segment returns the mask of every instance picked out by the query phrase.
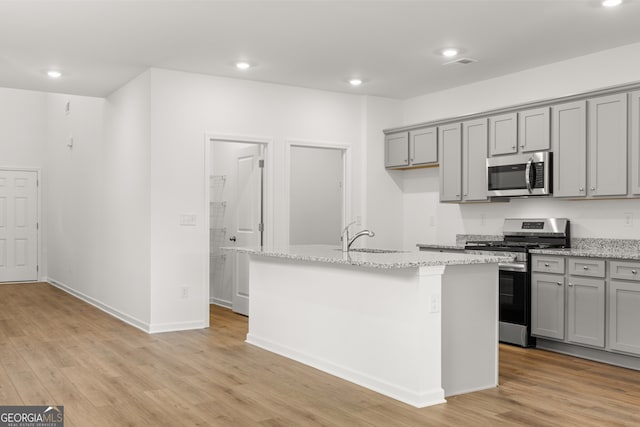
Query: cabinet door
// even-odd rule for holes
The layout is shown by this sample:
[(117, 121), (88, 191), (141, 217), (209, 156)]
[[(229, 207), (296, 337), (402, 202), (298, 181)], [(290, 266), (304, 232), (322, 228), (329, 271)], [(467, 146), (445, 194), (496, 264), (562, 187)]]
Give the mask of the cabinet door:
[(390, 134), (385, 137), (385, 167), (400, 167), (409, 165), (408, 131), (396, 134)]
[(502, 154), (517, 153), (517, 113), (510, 113), (504, 115), (489, 117), (489, 151), (491, 156)]
[(640, 283), (616, 281), (609, 282), (609, 343), (610, 349), (640, 355)]
[(586, 101), (578, 101), (570, 103), (552, 106), (552, 142), (554, 154), (553, 163), (554, 197), (573, 197), (586, 196)]
[(476, 201), (487, 200), (487, 180), (486, 165), (488, 136), (487, 123), (487, 119), (480, 119), (471, 121), (464, 122), (462, 126), (463, 132), (463, 145), (462, 149), (463, 157), (463, 164), (462, 168), (463, 178), (463, 200)]
[(564, 339), (564, 320), (565, 298), (564, 285), (565, 277), (561, 275), (538, 274), (534, 273), (532, 276), (532, 313), (531, 317), (532, 325), (532, 335), (543, 337), (558, 339)]
[(518, 139), (521, 152), (544, 151), (550, 149), (550, 122), (549, 107), (528, 110), (518, 113)]
[(625, 93), (596, 98), (588, 100), (589, 120), (588, 172), (589, 182), (589, 194), (593, 196), (618, 196), (627, 195), (627, 95)]
[(439, 149), (441, 157), (441, 162), (439, 170), (440, 184), (440, 201), (461, 201), (462, 163), (461, 140), (461, 126), (458, 122), (456, 124), (443, 126), (439, 127)]
[(605, 284), (604, 280), (592, 279), (570, 276), (567, 288), (568, 309), (568, 323), (567, 338), (569, 342), (594, 346), (604, 348), (605, 342)]
[(630, 94), (631, 103), (631, 137), (630, 141), (631, 165), (631, 192), (636, 195), (640, 195), (640, 91), (637, 91)]
[(437, 127), (430, 127), (430, 128), (411, 131), (409, 135), (410, 156), (409, 161), (411, 165), (434, 164), (438, 162), (437, 129)]

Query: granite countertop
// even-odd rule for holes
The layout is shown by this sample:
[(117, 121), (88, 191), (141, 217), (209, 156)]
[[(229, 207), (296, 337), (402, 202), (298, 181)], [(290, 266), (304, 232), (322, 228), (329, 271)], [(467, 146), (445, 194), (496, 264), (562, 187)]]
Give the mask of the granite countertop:
[(250, 247), (226, 247), (220, 249), (228, 251), (238, 251), (261, 256), (327, 263), (351, 265), (384, 269), (401, 268), (412, 268), (433, 266), (479, 264), (506, 262), (511, 262), (513, 257), (476, 255), (460, 253), (428, 252), (415, 251), (411, 252), (374, 253), (362, 252), (353, 249), (347, 253), (343, 253), (340, 248), (327, 245), (297, 245), (284, 248), (277, 248), (273, 249)]
[(574, 238), (571, 243), (572, 247), (564, 249), (539, 249), (531, 250), (531, 254), (541, 254), (580, 257), (615, 259), (640, 260), (640, 240), (634, 239), (589, 238)]
[(617, 259), (640, 260), (640, 251), (636, 250), (609, 248), (568, 248), (564, 249), (533, 249), (529, 251), (533, 254), (556, 255), (564, 256), (579, 257), (601, 258), (612, 259)]

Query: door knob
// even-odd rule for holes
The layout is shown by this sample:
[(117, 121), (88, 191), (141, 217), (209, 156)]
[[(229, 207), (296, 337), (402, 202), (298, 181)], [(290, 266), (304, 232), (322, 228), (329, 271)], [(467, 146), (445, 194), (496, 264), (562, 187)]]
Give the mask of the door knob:
[(236, 242), (237, 238), (236, 240), (236, 236), (232, 236), (228, 239), (231, 240), (229, 241)]

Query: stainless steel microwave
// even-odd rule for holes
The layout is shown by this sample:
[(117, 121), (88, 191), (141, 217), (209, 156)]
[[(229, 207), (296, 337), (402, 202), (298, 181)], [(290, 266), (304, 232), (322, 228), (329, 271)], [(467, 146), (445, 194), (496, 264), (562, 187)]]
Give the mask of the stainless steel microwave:
[(489, 197), (547, 196), (552, 194), (552, 152), (536, 152), (527, 154), (500, 156), (487, 159), (487, 192)]

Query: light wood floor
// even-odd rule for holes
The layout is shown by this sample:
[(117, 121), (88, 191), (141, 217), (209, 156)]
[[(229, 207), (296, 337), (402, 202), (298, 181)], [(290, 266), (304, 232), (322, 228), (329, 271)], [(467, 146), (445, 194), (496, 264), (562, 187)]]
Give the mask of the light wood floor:
[(206, 330), (148, 335), (49, 285), (41, 284), (0, 285), (0, 404), (56, 404), (65, 406), (66, 426), (125, 426), (129, 425), (178, 426), (503, 426), (523, 425), (592, 426), (640, 425), (640, 373), (543, 351), (505, 346), (500, 347), (500, 386), (495, 389), (450, 398), (446, 404), (417, 409), (244, 343), (248, 319), (215, 306), (211, 307), (212, 327)]

